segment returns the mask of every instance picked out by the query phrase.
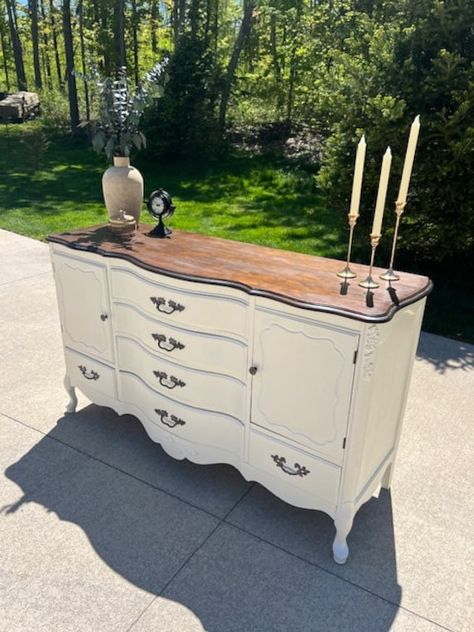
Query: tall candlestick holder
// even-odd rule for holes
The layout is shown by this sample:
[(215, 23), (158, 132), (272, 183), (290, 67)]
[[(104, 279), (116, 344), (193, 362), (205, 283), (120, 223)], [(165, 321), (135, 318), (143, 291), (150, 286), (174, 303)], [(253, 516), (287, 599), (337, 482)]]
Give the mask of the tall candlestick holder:
[(393, 267), (396, 250), (400, 220), (405, 208), (405, 203), (397, 201), (395, 205), (396, 221), (392, 245), (391, 256), (388, 270), (379, 277), (386, 281), (392, 282), (393, 281), (397, 281), (401, 278), (393, 271)]
[(350, 268), (350, 261), (352, 245), (353, 236), (354, 228), (357, 222), (357, 217), (359, 216), (348, 214), (349, 226), (349, 237), (347, 257), (346, 265), (344, 269), (337, 273), (337, 276), (342, 277), (340, 278), (348, 279), (356, 277), (356, 273), (353, 272)]
[(376, 249), (380, 240), (381, 235), (372, 233), (370, 236), (371, 240), (371, 245), (372, 249), (370, 262), (369, 273), (365, 280), (359, 283), (359, 287), (360, 286), (367, 289), (374, 289), (379, 287), (379, 284), (375, 282), (372, 277), (372, 273)]

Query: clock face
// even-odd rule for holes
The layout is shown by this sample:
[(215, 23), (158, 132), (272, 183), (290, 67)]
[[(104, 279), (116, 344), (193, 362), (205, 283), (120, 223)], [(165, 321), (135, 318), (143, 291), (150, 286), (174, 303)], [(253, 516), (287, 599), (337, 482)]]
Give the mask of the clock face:
[(165, 210), (165, 206), (164, 201), (161, 197), (155, 196), (151, 201), (151, 205), (150, 203), (152, 213), (155, 215), (162, 215)]
[(171, 198), (167, 192), (162, 189), (157, 190), (152, 192), (149, 198), (147, 203), (149, 211), (156, 219), (163, 218), (172, 213), (172, 209)]

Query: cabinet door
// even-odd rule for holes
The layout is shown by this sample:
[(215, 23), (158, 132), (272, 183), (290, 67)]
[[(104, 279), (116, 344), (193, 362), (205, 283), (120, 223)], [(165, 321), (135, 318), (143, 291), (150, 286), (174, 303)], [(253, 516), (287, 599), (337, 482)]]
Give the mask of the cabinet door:
[(253, 378), (252, 413), (252, 422), (315, 450), (337, 462), (342, 459), (343, 442), (346, 432), (354, 371), (354, 356), (358, 343), (358, 333), (316, 324), (308, 320), (293, 318), (257, 310), (255, 323), (254, 360), (257, 372)]
[(111, 361), (113, 357), (111, 328), (109, 312), (109, 305), (106, 270), (105, 266), (59, 255), (54, 255), (54, 265), (64, 342), (66, 346)]

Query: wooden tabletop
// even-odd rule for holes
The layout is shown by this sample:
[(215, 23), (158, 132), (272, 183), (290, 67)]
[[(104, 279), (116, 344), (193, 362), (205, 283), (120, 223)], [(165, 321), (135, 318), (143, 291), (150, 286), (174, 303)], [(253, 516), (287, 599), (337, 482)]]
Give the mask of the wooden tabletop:
[(147, 236), (152, 226), (143, 225), (130, 237), (117, 236), (105, 225), (85, 229), (48, 236), (48, 241), (61, 244), (73, 249), (98, 253), (104, 256), (125, 259), (140, 267), (172, 277), (237, 288), (247, 293), (272, 299), (306, 309), (332, 313), (367, 322), (384, 322), (390, 320), (399, 309), (424, 297), (432, 290), (432, 284), (428, 277), (399, 272), (400, 280), (390, 285), (378, 278), (384, 269), (374, 268), (373, 277), (381, 286), (369, 292), (357, 284), (368, 275), (368, 266), (351, 264), (358, 277), (346, 283), (335, 274), (345, 266), (341, 261), (174, 230), (170, 238), (158, 239)]

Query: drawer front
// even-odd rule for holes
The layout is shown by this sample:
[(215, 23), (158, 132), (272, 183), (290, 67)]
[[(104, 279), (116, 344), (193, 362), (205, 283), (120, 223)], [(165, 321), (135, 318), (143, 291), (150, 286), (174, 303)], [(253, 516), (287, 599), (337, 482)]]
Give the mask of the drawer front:
[(115, 377), (115, 370), (112, 368), (96, 360), (73, 351), (69, 349), (65, 349), (65, 356), (68, 375), (70, 378), (72, 386), (77, 386), (78, 388), (91, 389), (98, 391), (112, 398), (116, 398)]
[(204, 410), (189, 407), (162, 396), (150, 389), (136, 376), (120, 372), (121, 393), (123, 401), (132, 404), (144, 412), (150, 420), (160, 428), (167, 431), (176, 436), (201, 445), (216, 447), (233, 453), (237, 455), (241, 454), (243, 435), (243, 427), (241, 423), (230, 417)]
[(128, 304), (115, 303), (113, 311), (114, 316), (114, 328), (117, 334), (131, 335), (137, 339), (155, 354), (160, 355), (167, 359), (199, 369), (232, 376), (243, 380), (246, 376), (247, 360), (247, 345), (235, 340), (208, 335), (173, 327), (169, 324), (152, 319), (141, 314)]
[(112, 294), (114, 299), (134, 305), (160, 321), (169, 323), (188, 328), (202, 330), (212, 333), (221, 333), (246, 339), (248, 332), (248, 303), (243, 300), (209, 291), (210, 287), (203, 284), (189, 283), (189, 290), (169, 283), (161, 275), (156, 275), (152, 281), (134, 272), (124, 269), (111, 267)]
[(283, 483), (296, 486), (301, 490), (309, 494), (315, 495), (332, 504), (336, 504), (340, 475), (340, 468), (288, 445), (276, 439), (271, 438), (252, 430), (250, 440), (249, 461), (251, 465), (272, 475)]
[(177, 401), (201, 408), (232, 415), (239, 420), (243, 420), (246, 397), (246, 388), (243, 383), (231, 377), (203, 372), (170, 362), (161, 357), (151, 354), (130, 338), (117, 337), (118, 369), (135, 374), (142, 379), (154, 390)]

